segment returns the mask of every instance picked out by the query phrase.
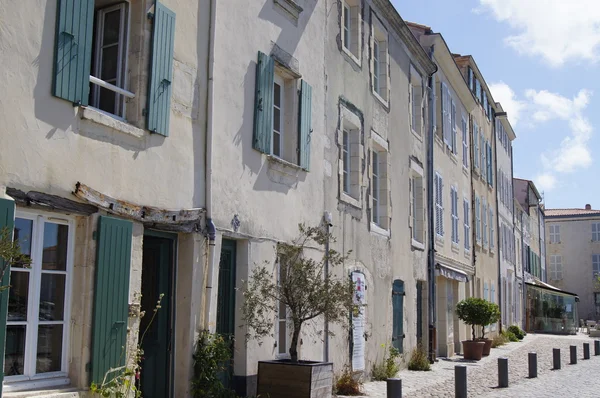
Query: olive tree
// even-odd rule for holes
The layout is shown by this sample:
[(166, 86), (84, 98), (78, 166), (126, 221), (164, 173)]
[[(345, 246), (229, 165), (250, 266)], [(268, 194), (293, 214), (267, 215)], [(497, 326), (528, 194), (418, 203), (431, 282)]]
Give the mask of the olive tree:
[(347, 323), (353, 306), (353, 284), (350, 278), (331, 278), (325, 274), (325, 264), (332, 268), (341, 266), (349, 253), (344, 255), (334, 250), (328, 250), (317, 260), (305, 255), (305, 249), (325, 246), (327, 242), (334, 242), (332, 235), (320, 226), (310, 227), (300, 224), (298, 237), (290, 243), (278, 243), (275, 265), (267, 262), (255, 266), (242, 288), (244, 299), (242, 309), (242, 318), (248, 330), (246, 338), (261, 339), (272, 334), (274, 329), (274, 316), (280, 308), (287, 307), (287, 318), (291, 321), (292, 337), (289, 352), (292, 362), (297, 362), (299, 337), (304, 324), (320, 316), (324, 316), (330, 323)]

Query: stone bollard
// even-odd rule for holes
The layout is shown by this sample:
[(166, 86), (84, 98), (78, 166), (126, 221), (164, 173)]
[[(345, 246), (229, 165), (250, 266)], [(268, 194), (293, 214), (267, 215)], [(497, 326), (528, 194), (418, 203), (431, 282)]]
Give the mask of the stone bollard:
[(558, 370), (561, 369), (561, 362), (560, 349), (554, 348), (553, 351), (553, 368), (554, 370)]
[(386, 380), (387, 384), (387, 393), (386, 397), (389, 398), (402, 398), (402, 380), (398, 378), (389, 378)]
[(594, 343), (594, 348), (595, 356), (596, 356), (600, 355), (600, 340), (595, 340)]
[(583, 343), (583, 359), (585, 360), (589, 360), (590, 358), (590, 347), (589, 343)]
[(537, 376), (537, 353), (535, 352), (531, 352), (528, 354), (529, 372), (529, 378), (536, 378)]
[(508, 387), (509, 382), (508, 371), (508, 358), (503, 357), (499, 357), (501, 358), (498, 358), (498, 387), (500, 388), (504, 388)]
[(571, 365), (577, 364), (577, 346), (573, 345), (571, 345), (570, 348), (570, 364), (573, 364)]
[(455, 365), (455, 398), (467, 398), (467, 367), (464, 365)]

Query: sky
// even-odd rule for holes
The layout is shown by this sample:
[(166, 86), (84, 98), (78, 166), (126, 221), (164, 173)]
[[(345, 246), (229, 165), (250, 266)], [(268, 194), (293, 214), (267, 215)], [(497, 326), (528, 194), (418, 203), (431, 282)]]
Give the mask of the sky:
[(600, 170), (596, 164), (600, 159), (600, 143), (596, 127), (600, 125), (600, 112), (596, 111), (600, 103), (600, 8), (597, 0), (391, 0), (404, 20), (423, 24), (442, 34), (452, 52), (473, 56), (496, 102), (501, 103), (517, 136), (513, 144), (513, 157), (514, 176), (532, 180), (543, 195), (546, 208), (582, 208), (589, 203), (595, 209), (600, 209)]

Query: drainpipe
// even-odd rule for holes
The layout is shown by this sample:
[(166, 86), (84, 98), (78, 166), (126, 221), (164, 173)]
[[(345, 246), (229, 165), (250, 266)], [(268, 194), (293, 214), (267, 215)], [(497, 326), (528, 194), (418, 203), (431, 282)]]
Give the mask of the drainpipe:
[(205, 295), (204, 329), (208, 330), (211, 317), (212, 295), (212, 284), (215, 266), (215, 250), (216, 230), (215, 225), (212, 219), (212, 161), (213, 127), (214, 84), (214, 75), (213, 77), (214, 63), (216, 9), (216, 0), (210, 0), (209, 44), (208, 48), (207, 73), (206, 129), (205, 127), (206, 135), (205, 184), (206, 204), (206, 224), (208, 239), (208, 268)]
[[(496, 136), (497, 132), (495, 127), (495, 123), (492, 123), (493, 151), (493, 167), (496, 166), (495, 175), (495, 186), (496, 192), (495, 196), (496, 210), (495, 214), (497, 230), (496, 228), (496, 242), (498, 262), (498, 302), (501, 309), (502, 307), (502, 290), (503, 286), (502, 279), (502, 261), (501, 261), (499, 240), (500, 232), (500, 218), (499, 216), (500, 210), (498, 198), (498, 192), (497, 188), (498, 179), (497, 156), (497, 145)], [(499, 330), (501, 334), (503, 326), (502, 316), (501, 314), (499, 321)], [(496, 120), (493, 116), (492, 120), (495, 122)]]
[[(432, 364), (435, 360), (435, 345), (436, 321), (435, 302), (436, 298), (435, 271), (435, 243), (433, 199), (433, 188), (434, 172), (433, 168), (434, 154), (434, 127), (433, 122), (436, 105), (435, 100), (435, 89), (433, 76), (437, 69), (437, 64), (436, 69), (432, 74), (428, 76), (429, 117), (429, 124), (427, 144), (427, 203), (428, 225), (429, 236), (428, 243), (428, 313), (429, 325), (428, 344), (429, 360)], [(429, 55), (433, 62), (434, 47), (433, 44), (430, 48)]]

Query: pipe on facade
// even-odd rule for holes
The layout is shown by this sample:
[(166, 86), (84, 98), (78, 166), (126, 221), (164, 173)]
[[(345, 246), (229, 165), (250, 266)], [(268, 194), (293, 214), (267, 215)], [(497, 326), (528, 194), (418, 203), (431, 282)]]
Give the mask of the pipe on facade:
[[(428, 243), (428, 317), (429, 323), (428, 346), (428, 356), (431, 363), (435, 362), (435, 347), (436, 321), (435, 302), (436, 296), (435, 287), (435, 239), (433, 209), (433, 185), (434, 137), (434, 114), (436, 106), (435, 99), (435, 88), (433, 76), (437, 70), (437, 64), (435, 70), (428, 77), (428, 84), (429, 110), (428, 114), (429, 124), (427, 146), (427, 203), (428, 225), (429, 236)], [(429, 57), (433, 62), (434, 45), (431, 45), (429, 53)]]
[(213, 127), (214, 87), (214, 79), (213, 75), (214, 67), (214, 57), (216, 21), (216, 0), (210, 0), (209, 40), (207, 66), (207, 90), (206, 113), (206, 148), (205, 171), (206, 223), (208, 242), (208, 268), (205, 294), (204, 323), (204, 328), (208, 330), (210, 324), (212, 300), (212, 283), (214, 275), (215, 263), (215, 251), (216, 229), (215, 225), (212, 219), (212, 161)]

